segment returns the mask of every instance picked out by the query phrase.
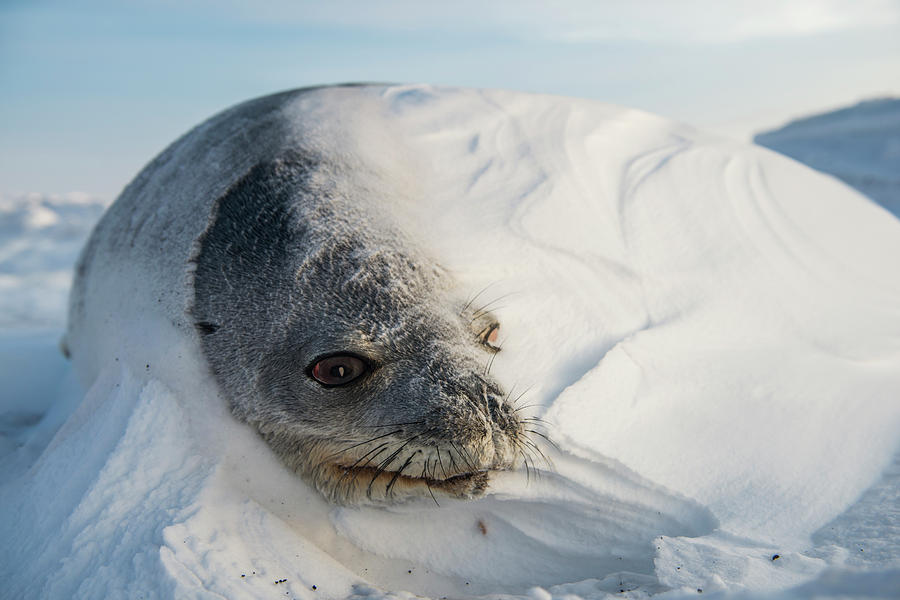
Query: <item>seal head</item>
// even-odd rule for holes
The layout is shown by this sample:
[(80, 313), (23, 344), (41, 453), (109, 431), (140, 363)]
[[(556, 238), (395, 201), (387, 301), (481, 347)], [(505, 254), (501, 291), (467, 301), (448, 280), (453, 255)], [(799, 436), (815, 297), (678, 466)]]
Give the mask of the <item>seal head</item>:
[(420, 251), (374, 195), (388, 192), (353, 188), (338, 174), (349, 167), (313, 153), (291, 150), (255, 165), (216, 201), (208, 226), (196, 242), (193, 257), (193, 297), (189, 312), (201, 340), (203, 351), (236, 416), (255, 426), (282, 460), (336, 503), (382, 502), (420, 496), (476, 497), (485, 491), (490, 471), (511, 468), (526, 444), (522, 424), (499, 384), (488, 373), (499, 325), (493, 316), (454, 300), (450, 276)]

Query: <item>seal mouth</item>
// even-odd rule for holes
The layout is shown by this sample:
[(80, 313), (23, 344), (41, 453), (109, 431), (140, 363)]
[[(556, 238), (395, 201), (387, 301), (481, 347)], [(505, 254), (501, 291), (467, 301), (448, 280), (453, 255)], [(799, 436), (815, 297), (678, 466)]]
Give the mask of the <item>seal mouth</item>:
[(336, 488), (355, 488), (358, 494), (364, 496), (369, 500), (381, 500), (393, 498), (397, 496), (406, 496), (415, 491), (420, 496), (429, 496), (437, 502), (437, 496), (471, 499), (483, 495), (487, 488), (490, 472), (499, 469), (486, 469), (457, 473), (442, 478), (436, 473), (422, 473), (418, 476), (403, 472), (403, 468), (394, 471), (367, 466), (363, 467), (344, 466), (336, 464), (332, 467), (339, 472)]
[(413, 481), (435, 486), (453, 482), (459, 482), (473, 478), (481, 474), (487, 474), (492, 469), (485, 469), (467, 472), (462, 472), (441, 478), (433, 475), (429, 476), (425, 474), (418, 476), (403, 473), (402, 471), (395, 471), (384, 469), (379, 469), (372, 467), (356, 467), (336, 465), (338, 469), (342, 470), (349, 476), (360, 477), (365, 478), (366, 474), (371, 478), (386, 476), (392, 479), (400, 479), (404, 481)]
[(527, 457), (522, 423), (512, 414), (478, 414), (460, 409), (455, 413), (438, 415), (443, 419), (436, 424), (424, 423), (424, 431), (398, 429), (360, 441), (360, 437), (317, 440), (314, 446), (300, 455), (312, 467), (304, 473), (328, 499), (337, 504), (390, 503), (413, 498), (445, 498), (472, 499), (485, 495), (492, 473), (514, 469), (519, 456)]

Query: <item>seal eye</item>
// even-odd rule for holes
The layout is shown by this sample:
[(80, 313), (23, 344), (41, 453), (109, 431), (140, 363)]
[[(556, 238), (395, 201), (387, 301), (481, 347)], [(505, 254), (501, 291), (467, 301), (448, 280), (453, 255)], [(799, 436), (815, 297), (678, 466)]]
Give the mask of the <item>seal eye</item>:
[(500, 350), (498, 343), (500, 324), (495, 322), (484, 328), (478, 335), (479, 341), (490, 350), (496, 352)]
[(320, 360), (313, 365), (309, 372), (314, 379), (325, 386), (338, 386), (347, 384), (364, 374), (367, 368), (365, 362), (359, 358), (351, 355), (334, 355)]

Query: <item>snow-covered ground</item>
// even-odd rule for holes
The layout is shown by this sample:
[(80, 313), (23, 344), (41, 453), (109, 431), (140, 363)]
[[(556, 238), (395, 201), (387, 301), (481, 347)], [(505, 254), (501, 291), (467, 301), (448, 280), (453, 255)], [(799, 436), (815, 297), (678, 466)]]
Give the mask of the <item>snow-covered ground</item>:
[(94, 224), (108, 203), (80, 192), (58, 196), (35, 194), (0, 195), (0, 452), (4, 456), (23, 442), (57, 398), (57, 389), (69, 368), (58, 349), (58, 342), (65, 324), (67, 296), (75, 258)]
[(884, 98), (865, 101), (850, 107), (793, 121), (778, 129), (757, 134), (754, 139), (756, 143), (782, 153), (823, 172), (831, 174), (860, 191), (900, 217), (900, 98)]
[(121, 361), (105, 369), (85, 394), (56, 348), (64, 318), (63, 292), (74, 257), (103, 204), (83, 198), (6, 197), (0, 208), (0, 273), (3, 283), (0, 347), (0, 595), (12, 598), (276, 598), (516, 596), (533, 598), (680, 597), (897, 597), (900, 586), (900, 314), (900, 221), (843, 185), (767, 150), (723, 140), (643, 112), (565, 98), (407, 86), (373, 91), (411, 161), (420, 196), (421, 237), (468, 291), (490, 286), (506, 339), (492, 369), (508, 388), (525, 389), (534, 414), (547, 420), (560, 449), (544, 448), (555, 464), (535, 479), (518, 470), (496, 478), (487, 498), (471, 502), (415, 503), (388, 508), (333, 508), (283, 467), (250, 429), (230, 418), (193, 346), (158, 324), (140, 323), (96, 334), (121, 348)]

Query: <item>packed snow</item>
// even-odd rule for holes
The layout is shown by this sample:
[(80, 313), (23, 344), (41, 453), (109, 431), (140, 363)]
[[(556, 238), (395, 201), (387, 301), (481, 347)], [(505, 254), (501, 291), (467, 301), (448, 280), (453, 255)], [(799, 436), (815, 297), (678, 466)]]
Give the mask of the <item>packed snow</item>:
[[(491, 370), (508, 389), (521, 390), (531, 413), (548, 421), (547, 457), (538, 477), (521, 469), (496, 476), (485, 499), (358, 508), (334, 507), (282, 466), (251, 428), (232, 419), (194, 343), (153, 315), (93, 332), (97, 347), (115, 351), (84, 388), (56, 348), (64, 321), (63, 292), (76, 253), (103, 205), (86, 197), (4, 197), (0, 209), (0, 269), (4, 314), (0, 339), (0, 520), (2, 596), (13, 598), (303, 598), (516, 597), (520, 598), (697, 597), (896, 597), (900, 586), (900, 294), (900, 220), (831, 178), (762, 148), (724, 140), (648, 113), (589, 101), (505, 92), (398, 86), (323, 95), (323, 105), (343, 115), (362, 97), (381, 108), (365, 115), (388, 128), (417, 201), (414, 229), (424, 245), (471, 295), (482, 289), (502, 323), (503, 347)], [(379, 139), (362, 123), (359, 139)], [(95, 297), (113, 307), (130, 301)]]
[(756, 143), (782, 153), (821, 171), (832, 174), (882, 205), (900, 218), (900, 98), (882, 98), (862, 102), (849, 107), (793, 121), (778, 129), (757, 134), (754, 139)]

